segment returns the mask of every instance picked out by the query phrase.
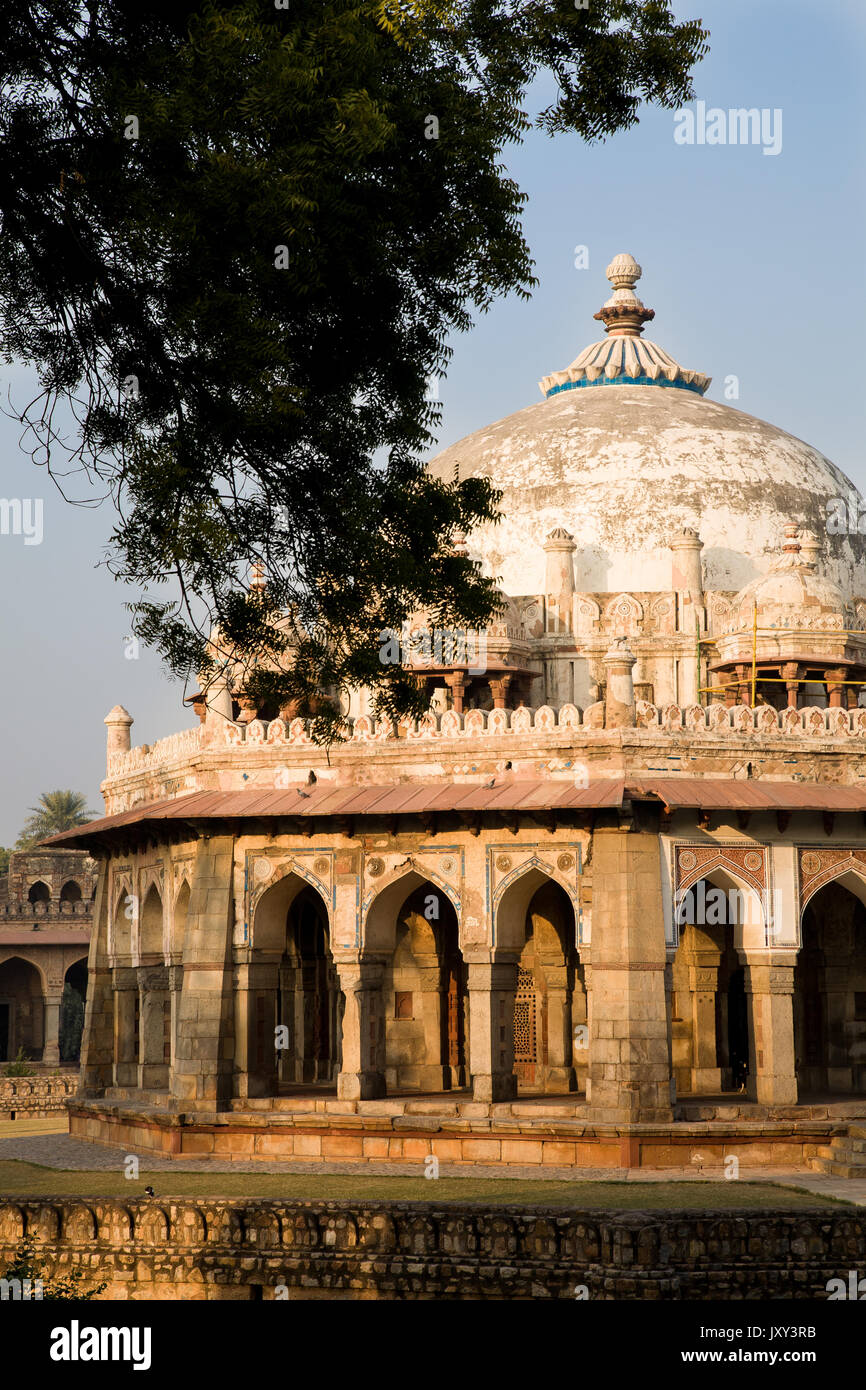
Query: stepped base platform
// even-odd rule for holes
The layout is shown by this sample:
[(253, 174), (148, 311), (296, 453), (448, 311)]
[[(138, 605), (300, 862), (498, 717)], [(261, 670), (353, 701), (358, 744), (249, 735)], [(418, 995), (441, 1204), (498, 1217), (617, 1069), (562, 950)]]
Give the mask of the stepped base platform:
[(424, 1096), (414, 1092), (375, 1100), (338, 1100), (330, 1087), (310, 1087), (300, 1092), (259, 1099), (235, 1100), (227, 1110), (179, 1113), (164, 1095), (111, 1096), (69, 1100), (70, 1133), (79, 1139), (172, 1157), (280, 1161), (418, 1164), (421, 1171), (431, 1155), (438, 1159), (441, 1174), (449, 1162), (538, 1169), (553, 1168), (688, 1168), (718, 1178), (733, 1156), (740, 1168), (783, 1167), (830, 1172), (838, 1176), (866, 1176), (866, 1105), (866, 1098), (820, 1098), (797, 1106), (761, 1106), (740, 1096), (678, 1100), (672, 1123), (595, 1123), (583, 1095), (522, 1096), (512, 1102), (476, 1103), (467, 1091)]

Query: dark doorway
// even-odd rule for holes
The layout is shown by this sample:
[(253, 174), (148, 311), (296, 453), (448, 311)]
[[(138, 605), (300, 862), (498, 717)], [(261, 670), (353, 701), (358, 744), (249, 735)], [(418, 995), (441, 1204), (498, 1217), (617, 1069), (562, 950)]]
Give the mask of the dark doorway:
[(9, 1037), (10, 1015), (10, 1007), (8, 1003), (0, 1003), (0, 1061), (9, 1061)]

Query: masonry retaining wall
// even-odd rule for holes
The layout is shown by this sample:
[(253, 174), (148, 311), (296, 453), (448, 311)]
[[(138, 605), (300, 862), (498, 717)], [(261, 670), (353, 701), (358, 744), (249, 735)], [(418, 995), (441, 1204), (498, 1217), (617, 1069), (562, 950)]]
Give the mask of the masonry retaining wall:
[(0, 1120), (9, 1120), (17, 1118), (41, 1118), (64, 1110), (67, 1100), (74, 1096), (78, 1087), (79, 1074), (77, 1069), (56, 1076), (0, 1077)]
[(583, 1289), (594, 1299), (824, 1299), (828, 1281), (861, 1267), (866, 1249), (866, 1211), (847, 1208), (837, 1210), (616, 1213), (418, 1203), (291, 1202), (276, 1200), (50, 1200), (22, 1197), (0, 1203), (0, 1267), (4, 1268), (24, 1234), (41, 1243), (51, 1274), (84, 1269), (88, 1284), (110, 1280), (102, 1299), (456, 1299), (575, 1299)]

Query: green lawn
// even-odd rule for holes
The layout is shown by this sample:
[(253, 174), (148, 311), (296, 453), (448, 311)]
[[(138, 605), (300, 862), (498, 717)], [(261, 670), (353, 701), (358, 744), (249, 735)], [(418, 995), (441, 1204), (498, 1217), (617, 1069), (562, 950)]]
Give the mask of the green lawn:
[(833, 1200), (797, 1189), (758, 1181), (701, 1182), (548, 1181), (445, 1178), (427, 1180), (423, 1178), (321, 1174), (141, 1172), (137, 1182), (126, 1180), (121, 1172), (83, 1171), (60, 1171), (17, 1160), (0, 1161), (0, 1197), (22, 1194), (38, 1196), (143, 1197), (145, 1185), (152, 1185), (158, 1197), (279, 1198), (305, 1200), (371, 1200), (484, 1203), (545, 1206), (599, 1210), (687, 1210), (744, 1208), (791, 1209), (834, 1205)]

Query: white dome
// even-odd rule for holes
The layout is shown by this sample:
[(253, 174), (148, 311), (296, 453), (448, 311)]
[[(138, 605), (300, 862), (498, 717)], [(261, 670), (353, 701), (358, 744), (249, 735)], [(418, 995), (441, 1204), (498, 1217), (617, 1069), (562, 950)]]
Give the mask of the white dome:
[(860, 535), (827, 537), (827, 499), (855, 500), (855, 516), (862, 510), (859, 494), (851, 481), (817, 450), (772, 425), (686, 390), (649, 385), (607, 385), (563, 392), (466, 437), (437, 456), (429, 466), (436, 475), (450, 480), (458, 463), (460, 477), (487, 476), (503, 493), (501, 523), (473, 531), (468, 546), (512, 595), (544, 590), (544, 540), (551, 530), (562, 525), (575, 536), (575, 579), (579, 590), (667, 589), (671, 584), (670, 540), (684, 525), (698, 529), (703, 542), (706, 586), (738, 591), (768, 568), (787, 522), (800, 521), (824, 540), (823, 569), (848, 594), (866, 594), (865, 543)]
[[(511, 594), (541, 593), (544, 588), (544, 539), (558, 526), (574, 534), (576, 587), (581, 591), (662, 590), (672, 587), (671, 539), (686, 526), (700, 531), (707, 588), (738, 591), (769, 569), (787, 522), (812, 529), (822, 542), (822, 570), (850, 597), (866, 594), (866, 536), (827, 536), (827, 501), (839, 497), (859, 515), (862, 503), (855, 485), (817, 450), (779, 428), (700, 394), (709, 380), (674, 363), (651, 381), (646, 377), (649, 344), (640, 341), (641, 324), (652, 316), (629, 288), (619, 289), (596, 317), (604, 320), (609, 335), (594, 352), (587, 348), (566, 371), (547, 376), (541, 384), (547, 398), (470, 435), (435, 457), (428, 467), (440, 478), (487, 476), (502, 493), (500, 524), (478, 528), (468, 539), (468, 548)], [(619, 256), (608, 270), (613, 284), (623, 278), (620, 262), (631, 262), (631, 285), (641, 270), (629, 257)]]

